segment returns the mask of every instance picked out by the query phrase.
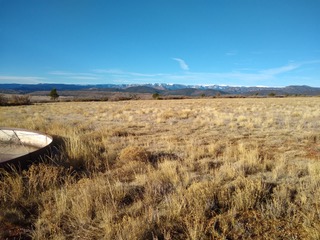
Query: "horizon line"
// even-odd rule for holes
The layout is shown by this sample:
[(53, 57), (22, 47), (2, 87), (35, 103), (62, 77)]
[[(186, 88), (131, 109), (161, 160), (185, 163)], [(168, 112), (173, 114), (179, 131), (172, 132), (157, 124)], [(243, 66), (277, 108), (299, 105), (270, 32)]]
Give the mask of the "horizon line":
[(12, 84), (17, 85), (54, 85), (54, 84), (59, 85), (63, 85), (84, 86), (89, 86), (110, 85), (118, 86), (125, 85), (133, 85), (137, 86), (154, 85), (180, 85), (188, 87), (192, 86), (207, 87), (213, 86), (228, 87), (244, 87), (251, 88), (249, 87), (268, 88), (283, 88), (291, 86), (296, 86), (303, 87), (303, 86), (307, 87), (316, 88), (320, 88), (320, 86), (314, 86), (303, 84), (302, 85), (296, 84), (281, 86), (276, 86), (256, 85), (243, 85), (215, 84), (192, 84), (172, 83), (91, 83), (93, 84), (87, 83), (60, 83), (56, 82), (48, 83), (18, 83), (14, 82), (12, 83), (0, 83), (0, 85), (8, 85)]

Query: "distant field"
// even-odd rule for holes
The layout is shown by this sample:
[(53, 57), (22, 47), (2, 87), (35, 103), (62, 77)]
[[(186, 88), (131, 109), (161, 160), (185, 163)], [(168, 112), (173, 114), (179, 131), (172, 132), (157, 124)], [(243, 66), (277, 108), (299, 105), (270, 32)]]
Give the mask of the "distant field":
[(60, 154), (47, 157), (42, 164), (33, 166), (22, 173), (3, 173), (0, 179), (0, 238), (16, 236), (38, 239), (229, 239), (320, 239), (320, 97), (306, 98), (193, 99), (177, 100), (144, 100), (113, 102), (61, 102), (9, 107), (0, 107), (0, 126), (25, 128), (44, 132), (58, 137), (61, 141)]

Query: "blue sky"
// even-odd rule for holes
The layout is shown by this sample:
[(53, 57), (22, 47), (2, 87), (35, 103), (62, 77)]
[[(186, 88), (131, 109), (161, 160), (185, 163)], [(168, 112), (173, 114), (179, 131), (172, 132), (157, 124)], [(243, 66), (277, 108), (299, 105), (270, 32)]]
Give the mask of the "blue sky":
[(101, 0), (0, 0), (0, 83), (63, 83), (86, 84), (168, 83), (208, 85), (212, 84), (244, 86), (272, 86), (305, 85), (320, 87), (320, 0)]

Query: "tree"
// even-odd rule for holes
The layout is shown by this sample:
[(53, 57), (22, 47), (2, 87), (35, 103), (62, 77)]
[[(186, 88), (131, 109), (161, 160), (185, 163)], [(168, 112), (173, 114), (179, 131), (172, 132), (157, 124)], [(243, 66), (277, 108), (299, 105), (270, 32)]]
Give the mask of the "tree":
[(270, 97), (275, 97), (276, 95), (276, 93), (272, 92), (267, 95)]
[(58, 94), (56, 89), (54, 89), (56, 88), (52, 89), (49, 95), (51, 99), (51, 100), (55, 100), (59, 98), (59, 94)]
[(153, 99), (159, 99), (160, 98), (160, 94), (159, 93), (155, 93), (152, 95)]

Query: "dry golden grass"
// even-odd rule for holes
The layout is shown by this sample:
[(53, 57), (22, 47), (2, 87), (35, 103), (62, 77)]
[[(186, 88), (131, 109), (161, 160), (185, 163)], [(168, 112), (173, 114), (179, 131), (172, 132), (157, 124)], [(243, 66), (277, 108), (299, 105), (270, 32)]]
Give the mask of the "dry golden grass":
[(68, 103), (64, 102), (0, 108), (0, 125), (38, 130), (59, 137), (62, 144), (57, 155), (48, 156), (43, 163), (33, 166), (22, 172), (0, 173), (0, 238), (11, 236), (36, 239), (320, 239), (320, 98), (293, 98), (269, 99), (217, 99), (105, 102)]

